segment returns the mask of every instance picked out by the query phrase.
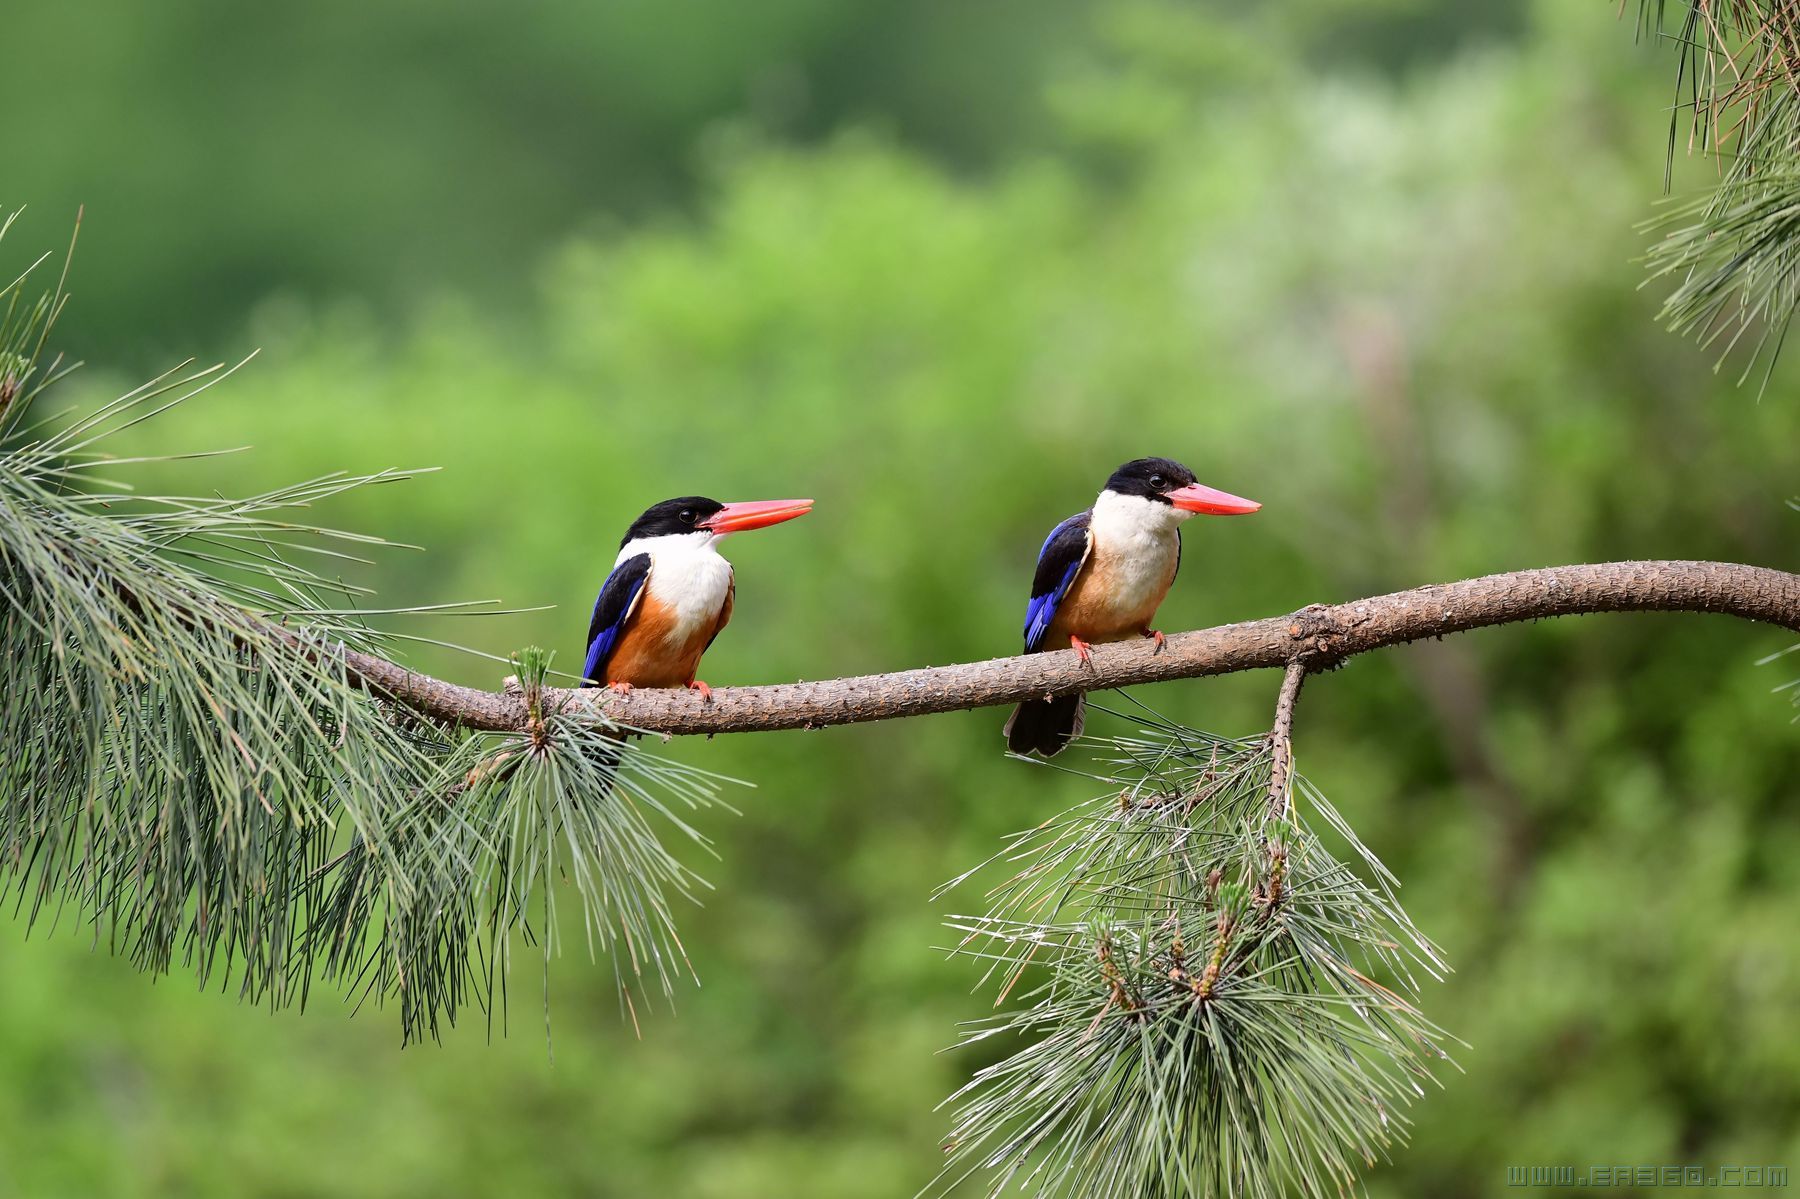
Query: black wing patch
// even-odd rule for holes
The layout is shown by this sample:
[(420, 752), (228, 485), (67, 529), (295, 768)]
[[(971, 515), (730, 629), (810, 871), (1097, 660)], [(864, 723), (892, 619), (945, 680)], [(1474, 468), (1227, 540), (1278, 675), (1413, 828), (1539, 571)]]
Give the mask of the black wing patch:
[(606, 580), (597, 598), (590, 624), (583, 674), (588, 686), (604, 682), (603, 671), (629, 619), (635, 610), (649, 576), (652, 560), (648, 553), (640, 553), (617, 565)]
[(1071, 516), (1054, 528), (1041, 548), (1034, 576), (1024, 629), (1026, 652), (1035, 652), (1042, 648), (1045, 636), (1059, 605), (1087, 559), (1091, 548), (1090, 511)]

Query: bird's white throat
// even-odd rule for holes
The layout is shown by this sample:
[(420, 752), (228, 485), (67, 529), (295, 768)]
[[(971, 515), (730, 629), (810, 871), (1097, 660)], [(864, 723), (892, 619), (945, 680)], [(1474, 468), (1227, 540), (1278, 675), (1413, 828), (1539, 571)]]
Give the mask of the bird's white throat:
[(614, 566), (642, 553), (650, 555), (652, 563), (648, 585), (649, 596), (661, 607), (673, 611), (674, 620), (667, 639), (682, 644), (698, 630), (714, 626), (732, 587), (732, 565), (715, 550), (716, 535), (698, 529), (692, 532), (634, 539), (623, 546)]
[(1108, 582), (1109, 602), (1122, 611), (1134, 611), (1159, 601), (1174, 574), (1180, 550), (1179, 526), (1190, 515), (1170, 505), (1138, 496), (1124, 495), (1107, 490), (1100, 494), (1089, 517), (1094, 565)]
[(1107, 490), (1101, 492), (1093, 506), (1090, 527), (1097, 539), (1104, 537), (1121, 540), (1146, 537), (1173, 538), (1181, 524), (1193, 514), (1177, 508), (1172, 504), (1134, 495), (1127, 495)]

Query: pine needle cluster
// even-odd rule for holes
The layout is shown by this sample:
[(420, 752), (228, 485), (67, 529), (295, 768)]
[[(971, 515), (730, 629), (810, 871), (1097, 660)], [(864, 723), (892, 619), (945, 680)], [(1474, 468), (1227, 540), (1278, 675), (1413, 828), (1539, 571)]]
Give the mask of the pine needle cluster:
[[(1340, 1193), (1404, 1135), (1406, 1107), (1443, 1056), (1443, 1035), (1415, 1008), (1419, 973), (1436, 977), (1444, 965), (1392, 897), (1393, 879), (1310, 783), (1276, 770), (1274, 738), (1222, 739), (1151, 717), (1137, 735), (1094, 741), (1103, 794), (1015, 837), (997, 859), (1016, 868), (990, 895), (986, 913), (951, 922), (964, 935), (956, 951), (982, 962), (1004, 1011), (968, 1029), (963, 1045), (1002, 1053), (949, 1101), (956, 1110), (939, 1192), (984, 1173), (993, 1193), (1145, 1199), (1167, 1196), (1322, 1196)], [(1331, 852), (1327, 838), (1347, 848), (1359, 871)]]
[(1670, 166), (1685, 131), (1688, 150), (1714, 154), (1721, 164), (1718, 184), (1697, 198), (1676, 203), (1649, 227), (1662, 235), (1649, 252), (1651, 276), (1673, 284), (1660, 316), (1672, 328), (1718, 350), (1721, 361), (1741, 346), (1748, 350), (1744, 376), (1762, 361), (1766, 383), (1800, 298), (1800, 6), (1785, 0), (1639, 0), (1639, 27), (1673, 40), (1678, 50), (1676, 93), (1669, 133)]
[(406, 1039), (438, 1034), (469, 1001), (498, 1012), (515, 939), (557, 953), (559, 908), (572, 894), (590, 951), (610, 955), (628, 1013), (636, 990), (670, 993), (686, 966), (670, 905), (700, 882), (658, 839), (667, 832), (705, 844), (685, 814), (715, 804), (724, 780), (628, 746), (623, 727), (545, 710), (540, 702), (549, 656), (529, 650), (515, 661), (533, 716), (519, 733), (473, 734), (372, 696), (342, 669), (343, 650), (380, 651), (364, 593), (340, 576), (380, 541), (311, 524), (304, 514), (343, 491), (405, 480), (410, 472), (328, 477), (242, 499), (139, 494), (121, 479), (138, 460), (112, 454), (118, 436), (230, 375), (224, 368), (179, 369), (89, 413), (48, 413), (43, 395), (67, 370), (43, 351), (64, 291), (26, 299), (29, 270), (0, 294), (0, 745), (0, 887), (28, 921), (76, 923), (148, 972), (176, 967), (272, 1006), (303, 1003), (319, 979), (354, 1001), (396, 1004)]

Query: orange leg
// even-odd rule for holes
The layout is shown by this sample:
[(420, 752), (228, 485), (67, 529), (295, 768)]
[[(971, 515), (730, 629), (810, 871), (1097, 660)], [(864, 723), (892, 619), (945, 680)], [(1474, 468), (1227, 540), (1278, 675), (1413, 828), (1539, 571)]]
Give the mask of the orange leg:
[(1154, 652), (1160, 653), (1165, 645), (1166, 639), (1164, 633), (1159, 630), (1146, 627), (1140, 630), (1140, 635), (1154, 640), (1156, 648)]
[(613, 681), (606, 684), (607, 688), (617, 693), (622, 696), (627, 696), (633, 691), (633, 686), (631, 683), (622, 681)]
[(687, 689), (698, 691), (702, 698), (703, 702), (708, 703), (712, 702), (712, 690), (708, 684), (695, 678), (686, 684)]
[(1077, 653), (1080, 660), (1084, 663), (1091, 665), (1092, 661), (1091, 644), (1072, 634), (1069, 639), (1072, 647)]

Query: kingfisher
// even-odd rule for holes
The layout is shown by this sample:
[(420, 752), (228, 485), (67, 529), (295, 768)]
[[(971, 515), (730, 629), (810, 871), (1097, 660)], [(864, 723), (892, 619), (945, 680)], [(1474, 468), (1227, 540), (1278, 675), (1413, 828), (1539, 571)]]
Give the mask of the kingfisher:
[(598, 596), (588, 632), (583, 686), (603, 686), (628, 694), (634, 687), (694, 689), (709, 703), (712, 689), (696, 677), (701, 656), (731, 619), (736, 591), (732, 565), (718, 553), (717, 542), (729, 534), (771, 526), (809, 513), (812, 499), (722, 503), (705, 497), (689, 496), (666, 500), (647, 509), (626, 531), (616, 561)]
[[(1150, 626), (1180, 567), (1180, 525), (1193, 514), (1234, 515), (1256, 512), (1261, 504), (1199, 484), (1191, 470), (1174, 460), (1154, 457), (1128, 461), (1111, 475), (1092, 508), (1064, 520), (1051, 531), (1039, 553), (1024, 625), (1025, 653), (1073, 648), (1083, 662), (1092, 663), (1091, 644), (1141, 637), (1154, 639), (1160, 651), (1165, 635)], [(1054, 756), (1083, 730), (1086, 696), (1078, 694), (1020, 703), (1003, 730), (1012, 753)]]

